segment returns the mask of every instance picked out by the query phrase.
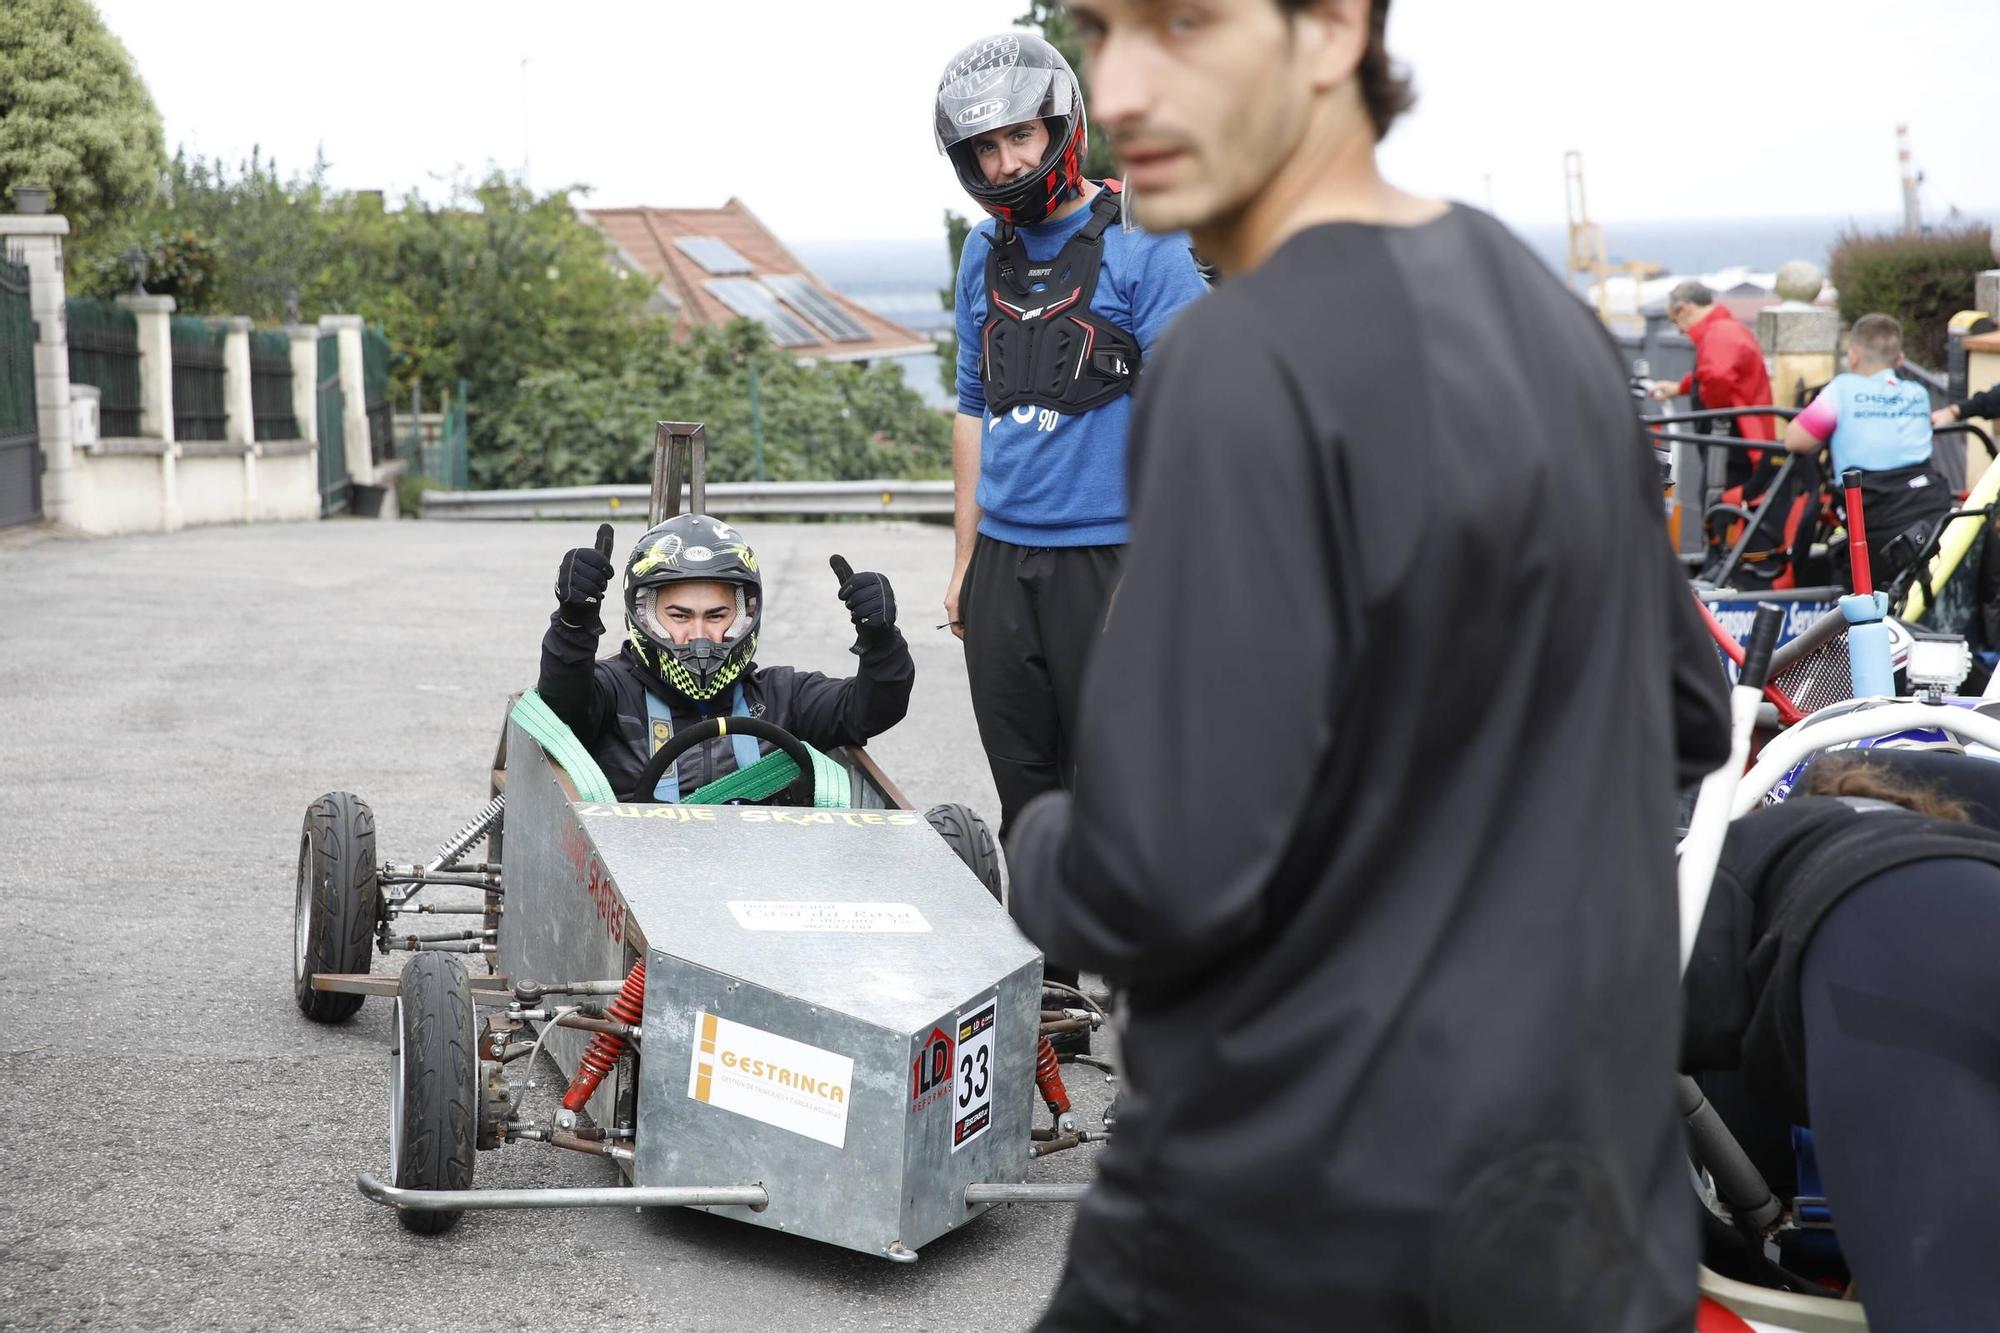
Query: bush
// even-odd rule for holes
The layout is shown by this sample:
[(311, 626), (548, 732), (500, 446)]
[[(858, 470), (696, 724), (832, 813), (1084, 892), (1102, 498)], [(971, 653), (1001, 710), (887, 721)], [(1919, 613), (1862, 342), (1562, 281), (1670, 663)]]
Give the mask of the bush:
[(1986, 225), (1975, 225), (1919, 236), (1897, 233), (1843, 235), (1832, 252), (1830, 278), (1838, 289), (1841, 319), (1849, 324), (1867, 313), (1889, 313), (1902, 324), (1906, 356), (1926, 368), (1941, 369), (1945, 363), (1948, 319), (1956, 312), (1971, 306), (1975, 275), (1993, 265)]

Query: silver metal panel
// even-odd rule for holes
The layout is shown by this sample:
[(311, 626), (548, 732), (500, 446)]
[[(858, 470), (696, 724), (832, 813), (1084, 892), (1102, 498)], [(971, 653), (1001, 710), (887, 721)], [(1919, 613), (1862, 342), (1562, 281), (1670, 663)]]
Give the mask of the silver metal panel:
[[(501, 967), (515, 982), (525, 978), (548, 982), (619, 978), (629, 970), (625, 936), (628, 917), (601, 859), (538, 743), (510, 720), (507, 739), (507, 799), (502, 877), (506, 908), (499, 939)], [(573, 1077), (590, 1033), (558, 1027), (543, 1042), (567, 1077)], [(586, 1107), (595, 1124), (611, 1125), (619, 1076), (606, 1078)], [(591, 887), (593, 870), (599, 886), (594, 896)], [(551, 996), (550, 1004), (564, 1003), (564, 997)]]
[[(1040, 956), (996, 902), (918, 812), (641, 805), (577, 805), (575, 810), (649, 945), (742, 980), (908, 1034)], [(745, 929), (729, 904), (772, 901), (829, 904), (897, 904), (919, 911), (929, 929), (915, 934)]]
[[(965, 1205), (966, 1187), (985, 1181), (1020, 1181), (1025, 1174), (1035, 1103), (1033, 1063), (1041, 963), (1036, 958), (1005, 979), (967, 993), (961, 1003), (912, 1034), (896, 1031), (736, 979), (655, 949), (649, 954), (644, 1057), (639, 1073), (639, 1129), (633, 1179), (641, 1188), (697, 1185), (719, 1180), (754, 1182), (766, 1188), (771, 1202), (761, 1213), (736, 1205), (708, 1209), (750, 1223), (877, 1255), (918, 1248), (985, 1210)], [(698, 1101), (690, 1086), (700, 1061), (700, 1014), (852, 1059), (842, 1142), (837, 1146), (748, 1113)], [(913, 1098), (913, 1066), (934, 1026), (949, 1027), (960, 1013), (987, 1003), (996, 1005), (991, 1125), (956, 1154), (950, 1150), (954, 1087), (919, 1111)]]
[[(896, 811), (582, 805), (575, 808), (650, 945), (634, 1181), (645, 1186), (697, 1185), (722, 1180), (764, 1184), (772, 1197), (768, 1210), (717, 1209), (742, 1220), (871, 1253), (916, 1248), (977, 1214), (963, 1202), (968, 1184), (1024, 1178), (1036, 1100), (1032, 1079), (1042, 961), (983, 887), (919, 815)], [(764, 1110), (728, 1109), (695, 1096), (702, 1014), (753, 1030), (755, 1042), (796, 1042), (852, 1063), (838, 1144), (786, 1126)], [(990, 1127), (953, 1152), (956, 1079), (920, 1098), (917, 1071), (935, 1029), (956, 1040), (958, 1018), (986, 1002), (993, 1005)]]

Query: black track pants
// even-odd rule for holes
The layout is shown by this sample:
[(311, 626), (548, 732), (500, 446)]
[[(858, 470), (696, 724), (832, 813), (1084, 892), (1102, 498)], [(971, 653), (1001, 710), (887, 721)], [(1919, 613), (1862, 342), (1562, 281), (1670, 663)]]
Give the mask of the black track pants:
[[(1083, 676), (1088, 657), (1101, 632), (1120, 568), (1122, 547), (1023, 547), (981, 534), (961, 588), (960, 608), (971, 696), (980, 735), (1001, 804), (1002, 841), (1020, 810), (1038, 794), (1072, 784), (1075, 759), (1071, 749)], [(1053, 965), (1049, 977), (1074, 984), (1075, 973)]]
[(2000, 1328), (2000, 1282), (1991, 1265), (2000, 1241), (2000, 965), (2000, 867), (1957, 858), (1913, 863), (1875, 877), (1842, 899), (1815, 929), (1802, 968), (1808, 1094), (1818, 1160), (1835, 1227), (1874, 1333)]

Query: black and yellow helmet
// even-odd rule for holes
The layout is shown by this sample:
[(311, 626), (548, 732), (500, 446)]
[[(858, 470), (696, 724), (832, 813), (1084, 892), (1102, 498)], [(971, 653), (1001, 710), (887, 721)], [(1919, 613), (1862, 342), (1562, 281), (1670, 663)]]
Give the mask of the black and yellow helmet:
[[(708, 701), (736, 681), (753, 661), (761, 619), (761, 581), (755, 554), (732, 527), (708, 515), (686, 514), (665, 521), (648, 530), (636, 544), (626, 566), (624, 584), (628, 639), (639, 659), (679, 693), (696, 702)], [(699, 637), (676, 645), (656, 611), (660, 590), (674, 583), (708, 581), (734, 586), (737, 613), (720, 641)]]

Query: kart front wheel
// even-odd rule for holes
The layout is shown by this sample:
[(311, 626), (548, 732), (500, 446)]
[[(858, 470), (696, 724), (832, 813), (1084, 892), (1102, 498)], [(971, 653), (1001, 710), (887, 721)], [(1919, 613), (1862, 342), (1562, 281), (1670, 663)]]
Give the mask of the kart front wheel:
[[(396, 1000), (395, 1048), (392, 1053), (390, 1176), (395, 1187), (409, 1189), (470, 1189), (478, 1130), (477, 1076), (479, 1067), (472, 988), (466, 972), (450, 954), (419, 951), (405, 963)], [(405, 1229), (421, 1234), (438, 1234), (450, 1228), (461, 1215), (458, 1211), (400, 1210), (397, 1216)]]
[(350, 1018), (362, 1005), (362, 995), (314, 990), (313, 974), (368, 972), (373, 937), (381, 911), (373, 811), (352, 793), (333, 791), (318, 798), (307, 809), (300, 838), (295, 896), (294, 998), (303, 1015), (318, 1023), (334, 1023)]
[(1002, 902), (1001, 857), (990, 828), (979, 814), (963, 804), (952, 803), (935, 806), (926, 812), (925, 818), (981, 882), (996, 902)]

